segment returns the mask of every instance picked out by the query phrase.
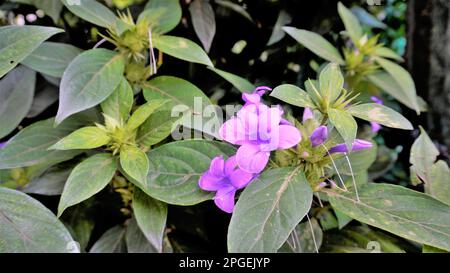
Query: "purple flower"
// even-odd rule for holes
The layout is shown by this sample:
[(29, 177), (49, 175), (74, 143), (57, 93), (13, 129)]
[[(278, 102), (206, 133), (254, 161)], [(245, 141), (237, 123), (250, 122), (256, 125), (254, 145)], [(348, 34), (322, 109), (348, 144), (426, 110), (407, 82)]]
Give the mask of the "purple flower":
[(7, 142), (0, 142), (0, 149), (4, 148), (6, 146)]
[(328, 137), (328, 132), (327, 127), (322, 125), (323, 126), (320, 126), (314, 130), (310, 137), (310, 142), (311, 140), (312, 147), (316, 147), (316, 146), (320, 145), (325, 142), (325, 141)]
[(236, 160), (236, 156), (231, 157), (225, 161), (220, 155), (211, 161), (210, 168), (200, 177), (199, 184), (200, 188), (207, 191), (217, 191), (214, 200), (215, 204), (222, 210), (228, 213), (232, 213), (234, 209), (234, 200), (236, 191), (245, 187), (254, 179), (254, 175), (239, 169)]
[(309, 119), (313, 119), (313, 113), (311, 109), (307, 107), (304, 110), (302, 119), (302, 123), (303, 123), (307, 120)]
[[(374, 121), (370, 122), (373, 134), (374, 133), (376, 133), (382, 128), (380, 124), (376, 122), (372, 122)], [(377, 96), (373, 96), (372, 95), (371, 100), (374, 102), (378, 104), (383, 105), (383, 101), (378, 97)]]
[(238, 150), (236, 156), (237, 163), (241, 169), (251, 173), (258, 173), (262, 171), (268, 163), (271, 151), (279, 149), (288, 149), (298, 144), (301, 139), (301, 134), (297, 128), (288, 124), (282, 123), (282, 118), (283, 110), (279, 107), (269, 107), (263, 104), (251, 104), (242, 108), (237, 114), (237, 116), (232, 118), (223, 124), (219, 131), (221, 138), (233, 144), (242, 145)]
[[(357, 139), (353, 142), (352, 151), (357, 151), (371, 148), (373, 146), (371, 142), (359, 139)], [(339, 144), (331, 148), (329, 151), (330, 154), (335, 153), (348, 153), (348, 149), (346, 144), (344, 143), (340, 144)]]
[(252, 94), (244, 93), (242, 94), (242, 98), (245, 102), (245, 105), (243, 106), (247, 106), (251, 104), (259, 104), (261, 100), (261, 98), (265, 93), (266, 91), (273, 90), (269, 87), (265, 86), (260, 86), (255, 89)]

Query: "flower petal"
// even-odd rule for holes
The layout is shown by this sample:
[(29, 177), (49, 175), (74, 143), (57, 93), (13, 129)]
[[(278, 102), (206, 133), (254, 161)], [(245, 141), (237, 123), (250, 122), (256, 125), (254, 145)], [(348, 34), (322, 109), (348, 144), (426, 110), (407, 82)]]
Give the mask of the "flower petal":
[(235, 170), (238, 165), (237, 164), (236, 157), (235, 155), (230, 157), (225, 161), (225, 165), (224, 170), (225, 176), (227, 176), (231, 175), (234, 170)]
[(322, 125), (323, 126), (320, 126), (314, 130), (310, 137), (310, 142), (311, 140), (312, 147), (316, 147), (316, 146), (320, 145), (325, 142), (325, 141), (328, 137), (328, 132), (327, 127)]
[(302, 120), (302, 122), (303, 124), (306, 120), (311, 119), (314, 117), (313, 113), (311, 109), (307, 107), (307, 108), (304, 109)]
[(230, 213), (232, 213), (234, 209), (234, 201), (236, 190), (234, 187), (230, 186), (229, 187), (223, 188), (218, 191), (217, 192), (215, 196), (214, 201), (217, 207), (218, 207), (225, 212)]
[(225, 162), (222, 156), (218, 156), (214, 158), (213, 158), (210, 164), (210, 167), (209, 172), (214, 175), (219, 177), (223, 177), (225, 176), (224, 172), (224, 168)]
[(232, 117), (232, 118), (224, 123), (219, 130), (219, 134), (222, 139), (230, 143), (240, 145), (245, 142), (246, 137), (245, 130), (245, 125), (246, 124), (242, 123), (241, 119), (234, 117)]
[(240, 169), (236, 169), (229, 177), (229, 179), (234, 187), (238, 189), (241, 189), (245, 187), (253, 180), (254, 174), (246, 172), (246, 171)]
[(258, 173), (262, 171), (266, 166), (269, 160), (270, 152), (260, 150), (259, 145), (245, 144), (238, 149), (236, 156), (237, 162), (239, 167), (243, 170), (250, 173)]
[(199, 186), (202, 190), (211, 191), (216, 191), (226, 186), (227, 184), (224, 178), (222, 177), (218, 177), (212, 174), (208, 171), (207, 171), (200, 177), (199, 182)]
[(382, 129), (380, 128), (382, 128), (380, 124), (376, 122), (370, 122), (371, 126), (371, 131), (374, 133), (376, 133)]
[(279, 132), (278, 149), (287, 149), (292, 147), (298, 144), (301, 140), (301, 135), (299, 131), (296, 127), (287, 125), (280, 125), (279, 128)]

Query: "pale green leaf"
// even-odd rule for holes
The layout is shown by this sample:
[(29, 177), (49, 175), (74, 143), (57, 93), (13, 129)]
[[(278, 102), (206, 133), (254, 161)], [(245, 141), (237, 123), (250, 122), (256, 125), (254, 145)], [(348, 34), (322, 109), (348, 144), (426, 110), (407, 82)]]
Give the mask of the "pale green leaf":
[(169, 136), (175, 128), (174, 126), (177, 119), (171, 116), (171, 111), (167, 110), (161, 110), (153, 113), (139, 128), (136, 140), (136, 142), (142, 145), (149, 147), (160, 142)]
[(300, 107), (306, 107), (315, 108), (315, 105), (308, 93), (300, 88), (294, 85), (290, 84), (284, 84), (274, 88), (270, 95), (271, 96), (283, 101), (289, 104)]
[(65, 209), (69, 207), (77, 204), (91, 197), (103, 189), (112, 179), (117, 169), (116, 159), (107, 153), (97, 154), (86, 159), (75, 167), (70, 174), (64, 188), (58, 207), (58, 217), (61, 216)]
[(283, 27), (283, 30), (305, 47), (324, 59), (341, 65), (345, 64), (343, 59), (339, 52), (332, 44), (316, 33), (305, 30), (292, 27)]
[(356, 137), (357, 131), (357, 124), (353, 117), (349, 112), (341, 110), (330, 108), (328, 112), (330, 122), (335, 126), (337, 130), (344, 140), (346, 144), (349, 151), (353, 150), (352, 149), (353, 143)]
[(323, 99), (329, 103), (333, 103), (337, 99), (341, 93), (344, 83), (344, 78), (338, 65), (334, 63), (330, 63), (320, 72), (319, 79), (319, 87), (320, 85), (319, 91)]
[(105, 100), (101, 104), (101, 106), (103, 113), (114, 119), (118, 121), (123, 121), (127, 120), (130, 114), (134, 100), (134, 95), (132, 87), (126, 79), (127, 78), (123, 78), (119, 84), (110, 96)]
[(123, 253), (127, 252), (125, 237), (126, 232), (126, 228), (120, 225), (118, 225), (106, 231), (100, 238), (92, 247), (89, 252), (92, 253)]
[(124, 172), (133, 179), (137, 180), (140, 183), (144, 183), (146, 179), (149, 169), (149, 161), (145, 153), (136, 147), (135, 146), (123, 145), (120, 149), (120, 164)]
[(376, 122), (388, 127), (401, 129), (408, 130), (412, 130), (413, 128), (412, 124), (404, 117), (402, 115), (388, 107), (375, 103), (365, 103), (367, 104), (362, 104), (351, 106), (348, 110), (349, 113), (354, 116), (364, 120)]
[(246, 79), (233, 74), (213, 67), (209, 67), (207, 68), (211, 70), (229, 82), (237, 89), (241, 92), (244, 93), (251, 93), (255, 88), (256, 87), (252, 84)]
[(65, 137), (49, 148), (49, 149), (60, 150), (85, 149), (92, 149), (100, 147), (109, 143), (111, 139), (110, 138), (105, 131), (95, 126), (88, 126), (77, 130)]
[(338, 4), (338, 12), (340, 17), (344, 24), (347, 33), (352, 40), (354, 44), (358, 45), (359, 41), (363, 34), (363, 32), (358, 20), (358, 18), (347, 8), (340, 2)]
[(77, 16), (89, 22), (101, 27), (108, 28), (113, 28), (115, 25), (118, 19), (112, 11), (102, 4), (95, 0), (77, 0), (81, 4), (74, 4), (75, 0), (61, 0), (66, 7), (68, 9)]
[(132, 130), (131, 131), (136, 129), (145, 122), (150, 115), (156, 110), (160, 108), (166, 103), (169, 101), (167, 100), (151, 100), (145, 104), (138, 107), (133, 113), (129, 119), (126, 124), (127, 128), (127, 129)]

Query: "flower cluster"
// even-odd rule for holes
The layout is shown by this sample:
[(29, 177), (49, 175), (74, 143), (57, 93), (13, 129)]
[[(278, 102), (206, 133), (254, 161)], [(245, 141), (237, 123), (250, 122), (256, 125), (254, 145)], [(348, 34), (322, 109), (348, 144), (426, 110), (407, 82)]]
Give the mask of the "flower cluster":
[(251, 94), (243, 94), (242, 98), (245, 102), (245, 104), (234, 117), (224, 123), (220, 129), (219, 133), (222, 139), (232, 144), (239, 145), (236, 155), (231, 157), (226, 162), (220, 157), (213, 158), (209, 170), (204, 173), (200, 179), (199, 184), (201, 189), (209, 191), (216, 191), (216, 195), (214, 199), (217, 206), (226, 212), (231, 213), (234, 208), (234, 197), (237, 190), (243, 188), (249, 184), (268, 164), (271, 151), (290, 148), (298, 144), (301, 140), (301, 135), (298, 129), (286, 120), (282, 118), (283, 110), (279, 107), (269, 107), (261, 102), (261, 96), (270, 88), (262, 86), (258, 88)]

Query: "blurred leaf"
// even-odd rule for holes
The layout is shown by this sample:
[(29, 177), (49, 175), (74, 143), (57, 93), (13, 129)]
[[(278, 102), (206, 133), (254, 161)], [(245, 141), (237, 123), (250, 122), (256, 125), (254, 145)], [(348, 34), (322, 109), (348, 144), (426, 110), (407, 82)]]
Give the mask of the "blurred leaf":
[(45, 171), (44, 173), (37, 177), (32, 179), (26, 186), (22, 191), (26, 193), (45, 195), (52, 196), (57, 195), (61, 195), (63, 191), (66, 182), (73, 168), (63, 168), (59, 166), (54, 166)]
[(272, 33), (267, 44), (267, 46), (273, 45), (274, 44), (281, 40), (285, 35), (285, 33), (282, 28), (286, 25), (291, 23), (292, 19), (291, 15), (284, 10), (280, 10), (277, 20), (273, 28)]
[(216, 30), (216, 26), (214, 10), (208, 0), (195, 0), (189, 5), (189, 9), (194, 29), (202, 44), (206, 52), (209, 52)]
[(10, 0), (8, 1), (14, 2), (31, 5), (35, 6), (36, 8), (41, 10), (46, 14), (52, 18), (54, 23), (56, 24), (60, 18), (60, 14), (62, 10), (63, 6), (62, 2), (57, 0)]
[(0, 139), (6, 136), (16, 129), (16, 128), (27, 114), (31, 107), (35, 90), (36, 76), (35, 72), (23, 66), (19, 66), (6, 75), (3, 79), (0, 80)]
[(356, 16), (347, 8), (340, 2), (338, 4), (338, 12), (340, 17), (344, 24), (347, 33), (355, 45), (359, 45), (359, 41), (362, 36), (363, 36), (363, 32)]
[(364, 9), (358, 6), (353, 6), (351, 9), (352, 13), (355, 14), (361, 23), (374, 28), (379, 28), (383, 29), (387, 28), (386, 24), (385, 24), (379, 20), (374, 16), (368, 12)]
[(253, 23), (253, 20), (250, 14), (241, 6), (232, 2), (224, 0), (215, 0), (214, 2), (218, 5), (232, 10), (238, 13)]
[(374, 55), (381, 57), (383, 57), (393, 59), (399, 61), (403, 61), (403, 58), (400, 56), (395, 52), (389, 48), (385, 47), (377, 47), (374, 52)]
[(160, 253), (156, 249), (147, 239), (142, 231), (139, 227), (136, 221), (135, 217), (132, 217), (128, 223), (126, 230), (125, 238), (127, 247), (127, 253)]
[(430, 138), (422, 127), (420, 127), (420, 135), (414, 142), (411, 148), (410, 157), (409, 161), (413, 166), (415, 172), (410, 175), (416, 175), (426, 183), (430, 183), (432, 182), (430, 178), (432, 165), (433, 165), (439, 155), (439, 151), (438, 150)]
[(232, 216), (228, 231), (228, 251), (234, 253), (263, 252), (276, 252), (288, 238), (290, 234), (308, 212), (311, 206), (312, 198), (312, 191), (303, 173), (298, 168), (291, 167), (287, 168), (280, 168), (268, 170), (264, 172), (248, 185), (240, 196)]
[(402, 67), (397, 64), (393, 62), (380, 57), (375, 57), (375, 61), (389, 74), (390, 74), (395, 81), (401, 88), (404, 94), (407, 96), (408, 100), (412, 102), (413, 108), (419, 115), (420, 109), (417, 100), (417, 95), (415, 85), (413, 80), (409, 72)]

